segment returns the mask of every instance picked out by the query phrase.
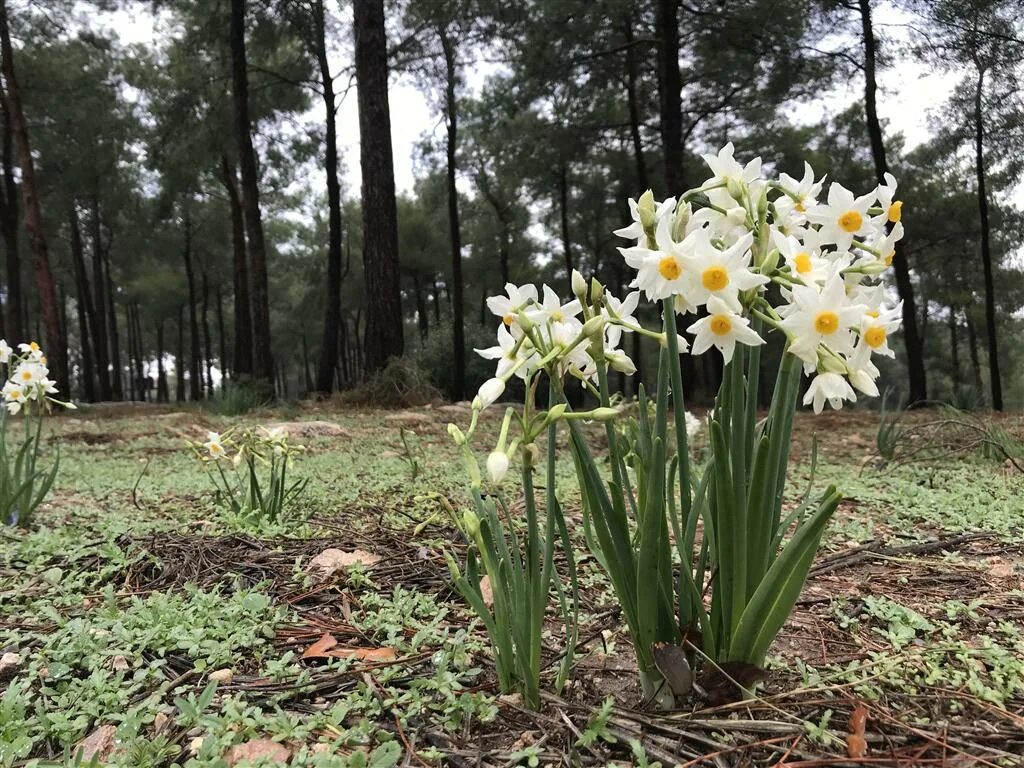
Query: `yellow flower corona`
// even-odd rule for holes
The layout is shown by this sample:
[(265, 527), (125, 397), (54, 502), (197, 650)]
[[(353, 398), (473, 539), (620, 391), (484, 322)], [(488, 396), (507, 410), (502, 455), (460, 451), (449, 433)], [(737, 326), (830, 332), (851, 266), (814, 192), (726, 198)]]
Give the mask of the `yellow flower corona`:
[(827, 310), (818, 313), (814, 321), (815, 330), (822, 335), (829, 335), (833, 334), (838, 330), (840, 321), (837, 313)]
[(513, 324), (515, 317), (511, 314), (506, 314), (502, 317), (502, 321), (504, 325), (509, 327)]
[(902, 201), (895, 201), (888, 207), (887, 217), (889, 222), (896, 223), (901, 221), (902, 207)]
[(732, 331), (732, 322), (729, 316), (725, 314), (716, 314), (711, 317), (709, 325), (711, 332), (717, 336), (726, 336)]
[(794, 259), (794, 264), (798, 273), (802, 274), (806, 274), (812, 271), (812, 264), (810, 255), (806, 252), (799, 252)]
[(886, 342), (887, 334), (885, 328), (881, 326), (871, 326), (864, 332), (864, 340), (872, 349), (876, 349), (880, 347)]
[(682, 268), (678, 261), (674, 256), (669, 255), (662, 258), (658, 263), (658, 271), (661, 276), (667, 280), (674, 280), (678, 279), (682, 272)]
[(704, 288), (709, 291), (718, 291), (723, 289), (728, 286), (730, 281), (728, 272), (725, 268), (718, 266), (713, 266), (704, 270), (702, 274), (702, 283)]
[(857, 210), (848, 210), (840, 216), (838, 222), (842, 229), (850, 233), (855, 233), (859, 231), (863, 224), (863, 217)]

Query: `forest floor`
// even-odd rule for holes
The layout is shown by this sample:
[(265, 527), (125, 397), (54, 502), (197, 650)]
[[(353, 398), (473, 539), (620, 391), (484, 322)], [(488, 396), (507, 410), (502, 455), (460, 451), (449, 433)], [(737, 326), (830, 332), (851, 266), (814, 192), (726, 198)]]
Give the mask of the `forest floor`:
[[(292, 407), (228, 418), (200, 410), (176, 411), (154, 407), (95, 407), (52, 421), (62, 465), (54, 493), (28, 529), (0, 532), (0, 676), (0, 767), (65, 765), (77, 749), (97, 764), (140, 767), (281, 764), (296, 766), (731, 765), (1023, 765), (1024, 731), (1024, 475), (1011, 462), (973, 450), (962, 435), (934, 454), (884, 466), (873, 454), (878, 414), (856, 412), (798, 417), (791, 472), (792, 499), (805, 492), (812, 435), (819, 439), (816, 488), (834, 481), (845, 495), (798, 606), (769, 657), (770, 678), (755, 700), (712, 709), (695, 700), (689, 709), (668, 713), (646, 710), (636, 682), (632, 650), (608, 586), (591, 557), (581, 560), (583, 591), (578, 665), (566, 688), (553, 692), (554, 664), (545, 673), (545, 696), (539, 713), (497, 693), (486, 637), (450, 584), (444, 551), (461, 558), (462, 546), (436, 498), (440, 493), (460, 505), (466, 485), (445, 425), (468, 422), (467, 408), (442, 405), (403, 411)], [(296, 460), (296, 473), (311, 480), (286, 522), (253, 526), (214, 508), (206, 474), (184, 443), (236, 424), (283, 424), (308, 451)], [(331, 547), (359, 562), (325, 577), (309, 563)], [(580, 515), (570, 463), (560, 465), (570, 526)], [(866, 758), (846, 757), (851, 720), (863, 719)], [(554, 663), (563, 649), (563, 633), (553, 614), (545, 651)], [(1024, 437), (1024, 417), (1001, 419), (1004, 431)], [(921, 440), (936, 440), (922, 427), (935, 413), (910, 416)]]

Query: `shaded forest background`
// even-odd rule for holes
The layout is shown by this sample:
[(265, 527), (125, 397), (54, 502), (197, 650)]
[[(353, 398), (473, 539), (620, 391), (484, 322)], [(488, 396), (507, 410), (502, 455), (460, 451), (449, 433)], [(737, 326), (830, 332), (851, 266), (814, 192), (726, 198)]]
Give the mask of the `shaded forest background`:
[[(462, 399), (492, 372), (470, 349), (492, 345), (495, 323), (483, 303), (507, 282), (548, 281), (568, 290), (568, 273), (576, 268), (622, 294), (630, 279), (611, 231), (628, 220), (627, 198), (651, 186), (659, 199), (698, 184), (707, 176), (699, 155), (733, 140), (740, 156), (762, 155), (777, 170), (801, 177), (803, 162), (863, 193), (890, 171), (898, 177), (907, 233), (893, 261), (892, 294), (904, 300), (903, 348), (885, 376), (906, 400), (941, 399), (963, 406), (1024, 407), (1024, 212), (1019, 208), (1024, 150), (1024, 9), (1015, 0), (899, 0), (883, 4), (910, 20), (897, 31), (873, 23), (880, 3), (863, 0), (620, 1), (374, 0), (159, 0), (145, 3), (0, 0), (3, 90), (0, 206), (2, 335), (13, 342), (35, 337), (46, 343), (54, 376), (77, 400), (186, 400), (216, 397), (231, 383), (286, 398), (363, 387), (396, 355), (452, 399)], [(914, 147), (878, 116), (878, 101), (900, 96), (876, 90), (878, 74), (911, 59), (949, 77), (951, 92), (935, 94), (930, 137)], [(388, 98), (388, 86), (401, 78), (426, 94), (441, 130), (427, 130), (416, 150), (414, 190), (396, 196), (390, 125), (407, 118)], [(336, 115), (343, 99), (359, 99), (361, 189), (344, 186)], [(159, 33), (150, 45), (124, 44), (100, 20), (125, 11), (156, 14)], [(689, 370), (696, 400), (714, 391), (718, 370)], [(849, 102), (829, 112), (819, 105), (839, 92)], [(822, 119), (794, 122), (800, 104)]]

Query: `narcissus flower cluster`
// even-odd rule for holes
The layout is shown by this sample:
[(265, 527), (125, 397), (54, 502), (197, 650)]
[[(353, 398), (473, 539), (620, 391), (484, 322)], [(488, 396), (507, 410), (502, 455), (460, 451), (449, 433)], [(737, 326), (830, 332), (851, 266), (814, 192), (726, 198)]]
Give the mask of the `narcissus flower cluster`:
[(681, 200), (655, 201), (649, 193), (629, 205), (635, 221), (615, 233), (636, 243), (619, 249), (628, 265), (637, 271), (632, 284), (652, 300), (673, 299), (678, 313), (696, 313), (699, 318), (685, 329), (695, 335), (691, 353), (700, 355), (714, 346), (729, 363), (737, 344), (762, 345), (765, 327), (785, 333), (788, 353), (799, 357), (812, 381), (804, 401), (820, 413), (826, 401), (835, 408), (856, 399), (855, 391), (877, 397), (875, 355), (894, 356), (887, 338), (900, 327), (901, 304), (891, 304), (879, 277), (892, 263), (896, 243), (903, 235), (902, 202), (895, 199), (897, 182), (890, 173), (876, 189), (859, 197), (835, 181), (829, 185), (826, 198), (819, 201), (824, 185), (806, 163), (801, 181), (782, 173), (777, 180), (763, 177), (760, 157), (743, 166), (735, 160), (732, 143), (705, 159), (713, 175)]
[(10, 414), (17, 414), (29, 404), (34, 403), (43, 406), (52, 403), (68, 408), (76, 408), (72, 403), (58, 400), (51, 396), (58, 392), (55, 382), (49, 378), (49, 372), (45, 355), (39, 344), (33, 341), (19, 344), (17, 354), (5, 340), (0, 339), (0, 364), (7, 366), (8, 377), (0, 392), (3, 396), (4, 406)]

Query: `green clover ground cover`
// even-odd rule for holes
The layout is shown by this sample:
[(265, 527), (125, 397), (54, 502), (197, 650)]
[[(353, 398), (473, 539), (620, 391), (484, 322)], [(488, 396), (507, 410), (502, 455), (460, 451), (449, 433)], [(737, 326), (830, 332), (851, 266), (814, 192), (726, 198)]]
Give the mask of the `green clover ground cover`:
[[(184, 584), (154, 592), (126, 580), (161, 553), (145, 551), (138, 543), (166, 533), (202, 537), (230, 534), (267, 539), (329, 537), (338, 521), (370, 538), (382, 524), (426, 551), (440, 551), (453, 535), (431, 494), (462, 500), (462, 473), (444, 429), (452, 413), (421, 411), (403, 414), (356, 412), (302, 415), (336, 424), (337, 434), (300, 438), (310, 449), (296, 465), (296, 475), (311, 480), (290, 520), (264, 529), (242, 528), (212, 507), (203, 470), (184, 448), (184, 437), (237, 423), (261, 423), (252, 416), (234, 419), (189, 413), (158, 418), (92, 417), (61, 420), (61, 477), (34, 530), (0, 532), (0, 649), (21, 655), (0, 699), (0, 766), (65, 765), (75, 744), (103, 725), (116, 728), (116, 742), (103, 763), (120, 766), (225, 766), (231, 747), (259, 738), (284, 745), (296, 766), (390, 766), (402, 760), (410, 738), (421, 761), (439, 765), (445, 744), (474, 732), (493, 734), (500, 719), (484, 637), (449, 591), (380, 581), (372, 568), (351, 573), (314, 612), (288, 602), (282, 595), (310, 589), (303, 557), (296, 556), (288, 588), (243, 579), (246, 563), (229, 564), (216, 583)], [(880, 594), (837, 593), (829, 596), (823, 621), (866, 651), (858, 661), (809, 659), (799, 664), (795, 683), (843, 682), (867, 701), (918, 695), (940, 686), (1004, 708), (1024, 698), (1024, 644), (1018, 624), (971, 595), (953, 594), (927, 605), (897, 587)], [(846, 460), (832, 460), (827, 440), (820, 448), (816, 487), (835, 482), (848, 495), (825, 542), (832, 553), (877, 538), (903, 543), (967, 531), (988, 531), (1001, 544), (1020, 543), (1024, 529), (1024, 480), (978, 458), (929, 467), (905, 466), (859, 472)], [(343, 657), (314, 663), (299, 658), (318, 632), (298, 646), (281, 640), (315, 613), (352, 626), (363, 646), (394, 648), (398, 662), (376, 666)], [(610, 603), (608, 586), (592, 567), (581, 575), (594, 610)], [(518, 734), (508, 734), (501, 753), (509, 764), (537, 759), (543, 748), (513, 743)], [(572, 466), (558, 466), (570, 521), (578, 521), (578, 493), (571, 488)], [(1024, 607), (1020, 570), (1016, 570), (1016, 587), (1001, 594), (1003, 613)], [(624, 761), (646, 762), (639, 746), (599, 742)], [(929, 567), (984, 568), (955, 554), (938, 555)], [(632, 653), (620, 633), (603, 648), (628, 659)], [(211, 685), (210, 672), (232, 669), (235, 681)], [(796, 465), (793, 477), (807, 477), (808, 466)], [(599, 714), (603, 696), (590, 703)]]

